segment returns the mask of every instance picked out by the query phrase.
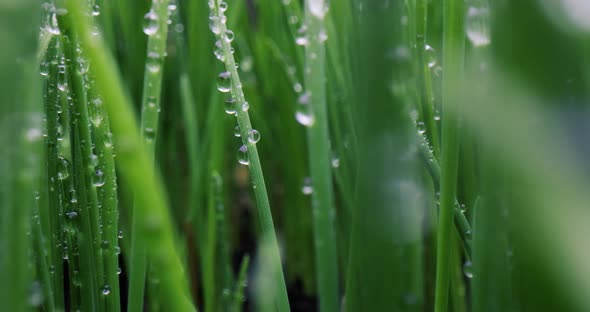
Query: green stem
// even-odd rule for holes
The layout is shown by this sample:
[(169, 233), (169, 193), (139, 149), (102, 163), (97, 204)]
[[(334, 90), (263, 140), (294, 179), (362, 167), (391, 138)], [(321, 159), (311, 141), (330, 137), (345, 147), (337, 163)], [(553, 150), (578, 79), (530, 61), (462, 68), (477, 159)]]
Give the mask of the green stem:
[(445, 0), (443, 11), (444, 20), (443, 39), (443, 66), (445, 70), (443, 78), (443, 104), (444, 114), (442, 124), (441, 188), (439, 219), (439, 229), (437, 245), (437, 260), (435, 306), (435, 312), (444, 312), (448, 310), (448, 304), (450, 269), (450, 245), (452, 237), (452, 224), (456, 194), (458, 167), (458, 154), (459, 150), (456, 112), (457, 114), (460, 99), (459, 94), (460, 82), (463, 70), (464, 54), (464, 42), (465, 38), (463, 25), (464, 15), (463, 0)]
[(184, 276), (184, 270), (175, 249), (172, 222), (159, 176), (156, 172), (152, 162), (153, 158), (142, 141), (138, 131), (139, 127), (135, 118), (131, 104), (123, 89), (123, 85), (113, 58), (109, 53), (101, 37), (93, 36), (90, 23), (85, 14), (83, 5), (77, 1), (68, 1), (67, 6), (72, 18), (72, 24), (76, 26), (83, 46), (91, 62), (97, 88), (103, 94), (106, 110), (109, 116), (117, 150), (117, 160), (122, 173), (125, 179), (134, 190), (143, 196), (138, 196), (134, 212), (139, 218), (141, 226), (141, 237), (152, 247), (147, 249), (148, 257), (157, 268), (162, 285), (161, 299), (163, 305), (174, 311), (194, 311), (195, 309), (188, 297), (187, 285)]
[[(466, 256), (470, 259), (472, 254), (472, 229), (467, 218), (464, 213), (460, 208), (461, 206), (459, 202), (455, 199), (454, 208), (454, 223), (462, 241), (466, 252)], [(430, 147), (426, 141), (426, 139), (423, 135), (419, 135), (419, 139), (421, 142), (419, 146), (420, 150), (420, 154), (432, 179), (436, 192), (440, 191), (440, 168), (438, 162), (430, 149)]]
[[(246, 152), (248, 158), (247, 162), (250, 167), (250, 173), (253, 189), (256, 199), (262, 232), (263, 240), (269, 244), (272, 267), (277, 272), (272, 272), (276, 280), (277, 293), (276, 304), (279, 311), (290, 311), (286, 285), (281, 262), (279, 248), (274, 228), (269, 201), (259, 156), (255, 140), (250, 139), (253, 130), (248, 112), (248, 104), (245, 99), (231, 45), (231, 40), (228, 36), (233, 36), (233, 33), (228, 33), (225, 22), (226, 18), (220, 6), (221, 0), (210, 0), (209, 4), (211, 11), (211, 16), (215, 24), (214, 34), (215, 33), (219, 43), (227, 72), (221, 74), (221, 79), (229, 79), (231, 82), (231, 93), (237, 106), (236, 111), (237, 120), (243, 145), (240, 149), (240, 152)], [(229, 77), (223, 77), (223, 75), (229, 75)]]
[[(152, 1), (151, 9), (146, 15), (146, 25), (144, 25), (144, 31), (148, 38), (147, 54), (144, 75), (141, 121), (140, 122), (142, 138), (150, 153), (151, 158), (155, 159), (155, 147), (158, 128), (163, 70), (163, 63), (166, 51), (168, 8), (169, 0)], [(137, 311), (142, 310), (144, 300), (147, 265), (145, 251), (146, 247), (141, 236), (141, 225), (140, 216), (133, 211), (131, 230), (131, 261), (134, 265), (130, 269), (129, 298), (128, 311)]]
[(416, 36), (418, 63), (420, 68), (418, 68), (418, 84), (423, 115), (423, 119), (428, 130), (426, 133), (430, 141), (433, 148), (433, 152), (437, 157), (440, 155), (439, 132), (437, 124), (435, 120), (433, 97), (433, 92), (431, 74), (431, 69), (426, 58), (426, 49), (427, 45), (426, 40), (427, 16), (427, 12), (428, 0), (417, 0), (417, 3), (415, 7), (416, 13)]
[(309, 146), (309, 159), (311, 175), (313, 186), (312, 203), (317, 280), (319, 293), (319, 301), (320, 311), (337, 311), (339, 306), (338, 275), (338, 260), (334, 221), (335, 215), (332, 180), (331, 157), (326, 96), (326, 56), (324, 43), (327, 38), (324, 22), (325, 1), (308, 1), (305, 7), (308, 42), (305, 52), (305, 74), (304, 79), (306, 91), (310, 98), (308, 103), (300, 103), (310, 107), (310, 115), (314, 122), (307, 127), (307, 131)]

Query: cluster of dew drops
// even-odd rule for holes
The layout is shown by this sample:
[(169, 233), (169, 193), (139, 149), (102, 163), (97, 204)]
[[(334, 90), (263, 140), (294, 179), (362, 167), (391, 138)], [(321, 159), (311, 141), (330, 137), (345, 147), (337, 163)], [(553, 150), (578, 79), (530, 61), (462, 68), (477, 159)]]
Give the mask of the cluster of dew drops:
[[(214, 54), (218, 60), (224, 63), (226, 62), (226, 53), (224, 50), (224, 44), (231, 55), (234, 52), (230, 45), (234, 38), (234, 33), (225, 27), (227, 20), (224, 13), (227, 9), (227, 4), (223, 1), (218, 1), (216, 10), (216, 4), (217, 0), (210, 0), (209, 4), (212, 13), (209, 17), (210, 21), (209, 25), (212, 32), (218, 39), (215, 43), (215, 49)], [(245, 113), (249, 110), (249, 104), (244, 98), (241, 83), (234, 86), (238, 93), (240, 93), (240, 97), (233, 97), (231, 94), (224, 104), (224, 109), (227, 114), (237, 117), (240, 112)], [(217, 77), (217, 89), (223, 93), (231, 93), (232, 87), (232, 76), (231, 72), (226, 70), (220, 73)], [(243, 165), (249, 165), (248, 148), (247, 144), (243, 144), (238, 148), (237, 156), (238, 162)], [(260, 138), (260, 133), (255, 129), (251, 129), (247, 131), (247, 142), (251, 144), (255, 144), (259, 142)], [(243, 137), (239, 125), (235, 127), (234, 134), (235, 137)]]

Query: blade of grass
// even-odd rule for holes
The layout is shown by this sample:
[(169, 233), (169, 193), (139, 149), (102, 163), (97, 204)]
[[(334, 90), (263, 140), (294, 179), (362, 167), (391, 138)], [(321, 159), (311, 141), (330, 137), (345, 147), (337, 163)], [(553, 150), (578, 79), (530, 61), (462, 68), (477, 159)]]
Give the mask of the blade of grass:
[[(166, 44), (168, 31), (168, 0), (160, 1), (154, 0), (150, 10), (145, 16), (144, 32), (148, 37), (147, 55), (145, 64), (140, 127), (141, 135), (144, 143), (148, 148), (151, 158), (155, 159), (155, 146), (158, 133), (158, 118), (160, 111), (160, 106), (163, 70), (163, 62), (166, 51)], [(128, 311), (141, 311), (144, 302), (147, 265), (145, 250), (146, 246), (141, 236), (141, 225), (140, 216), (132, 211), (131, 236), (131, 248), (130, 261), (135, 264), (130, 268)]]
[(307, 0), (305, 4), (305, 11), (307, 31), (307, 43), (305, 51), (305, 71), (304, 80), (306, 89), (304, 97), (309, 96), (309, 103), (300, 103), (308, 107), (308, 115), (314, 122), (306, 125), (308, 138), (310, 170), (313, 188), (312, 199), (312, 208), (314, 227), (314, 242), (316, 261), (316, 270), (320, 311), (337, 311), (339, 306), (337, 245), (335, 233), (335, 213), (333, 195), (331, 162), (332, 154), (329, 139), (329, 132), (326, 96), (326, 60), (325, 43), (327, 36), (324, 21), (325, 15), (328, 9), (327, 4), (321, 0)]
[(451, 250), (450, 245), (452, 237), (452, 224), (456, 194), (458, 167), (458, 155), (459, 151), (457, 125), (457, 107), (460, 99), (458, 95), (463, 70), (465, 37), (463, 23), (465, 13), (463, 0), (445, 0), (443, 8), (444, 21), (443, 34), (443, 65), (445, 70), (443, 78), (443, 106), (441, 166), (441, 187), (439, 221), (439, 228), (437, 246), (436, 287), (435, 296), (435, 312), (443, 312), (448, 311), (448, 305), (450, 270), (450, 254)]
[(2, 176), (0, 180), (0, 245), (3, 251), (0, 256), (0, 300), (5, 308), (14, 311), (24, 311), (28, 309), (28, 292), (30, 279), (28, 255), (31, 241), (27, 232), (34, 200), (33, 194), (41, 160), (35, 157), (40, 153), (36, 146), (41, 143), (42, 135), (41, 115), (37, 120), (32, 119), (42, 111), (40, 95), (41, 91), (38, 76), (39, 65), (36, 59), (40, 11), (38, 1), (25, 0), (16, 2), (12, 1), (0, 3), (0, 28), (5, 29), (0, 34), (0, 39), (4, 46), (0, 55), (0, 80), (3, 92), (0, 93), (0, 125), (1, 129), (0, 143), (4, 146), (10, 147), (0, 161)]
[(251, 258), (247, 255), (243, 257), (240, 267), (239, 273), (234, 287), (232, 311), (235, 312), (242, 312), (243, 303), (245, 299), (244, 295), (244, 291), (247, 285), (247, 276), (250, 259)]
[[(48, 46), (46, 60), (47, 72), (45, 106), (46, 126), (47, 132), (45, 156), (46, 156), (47, 195), (48, 199), (47, 204), (47, 209), (49, 217), (49, 227), (51, 232), (48, 236), (49, 246), (59, 246), (63, 241), (61, 218), (59, 217), (63, 212), (61, 208), (59, 196), (57, 165), (58, 157), (58, 131), (59, 124), (57, 111), (60, 105), (60, 95), (57, 87), (59, 54), (58, 48), (59, 38), (55, 35)], [(56, 272), (52, 277), (52, 283), (55, 300), (55, 308), (59, 310), (64, 309), (64, 287), (62, 259), (62, 250), (50, 250), (50, 260), (55, 267)]]
[(85, 14), (82, 4), (76, 1), (67, 1), (67, 7), (71, 14), (72, 24), (76, 25), (82, 44), (93, 66), (97, 89), (101, 92), (104, 98), (106, 110), (109, 116), (117, 150), (117, 158), (122, 173), (137, 192), (143, 194), (137, 197), (136, 213), (140, 216), (142, 233), (145, 240), (151, 247), (147, 250), (148, 258), (157, 266), (162, 285), (162, 303), (174, 311), (191, 311), (196, 310), (188, 298), (187, 286), (183, 274), (183, 269), (176, 252), (174, 244), (172, 224), (159, 177), (155, 172), (148, 149), (143, 143), (138, 132), (139, 128), (135, 119), (130, 102), (125, 94), (121, 80), (114, 62), (101, 38), (92, 35), (90, 23)]
[(231, 44), (233, 33), (226, 28), (226, 21), (222, 1), (218, 0), (210, 0), (209, 5), (211, 12), (212, 30), (217, 38), (227, 71), (219, 75), (223, 83), (230, 83), (231, 87), (221, 87), (224, 92), (231, 91), (232, 99), (237, 105), (235, 109), (240, 133), (243, 144), (239, 151), (242, 163), (249, 163), (252, 184), (256, 198), (264, 242), (265, 240), (268, 244), (271, 266), (277, 272), (273, 272), (276, 278), (274, 286), (278, 288), (276, 303), (278, 311), (290, 311), (286, 286), (281, 263), (280, 254), (273, 223), (266, 187), (256, 144), (258, 140), (257, 133), (252, 127), (248, 113), (249, 105), (245, 99), (233, 54)]

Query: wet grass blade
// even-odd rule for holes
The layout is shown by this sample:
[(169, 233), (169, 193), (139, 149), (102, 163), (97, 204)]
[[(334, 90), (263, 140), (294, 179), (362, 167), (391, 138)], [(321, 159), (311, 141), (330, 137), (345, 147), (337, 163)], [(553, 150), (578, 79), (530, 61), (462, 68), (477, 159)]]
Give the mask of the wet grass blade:
[(148, 257), (157, 267), (162, 286), (161, 301), (172, 310), (185, 311), (195, 310), (188, 297), (187, 285), (183, 273), (183, 269), (175, 248), (172, 224), (159, 177), (154, 168), (147, 147), (143, 144), (138, 131), (139, 127), (132, 111), (131, 104), (126, 95), (114, 62), (101, 38), (93, 36), (90, 23), (86, 16), (83, 5), (74, 1), (68, 1), (68, 10), (71, 14), (72, 24), (76, 26), (82, 44), (93, 66), (93, 71), (97, 88), (103, 95), (106, 110), (109, 116), (114, 138), (114, 143), (117, 148), (117, 161), (120, 166), (122, 174), (133, 187), (135, 191), (144, 194), (137, 197), (136, 207), (140, 207), (135, 211), (140, 217), (141, 233), (147, 243), (152, 246), (147, 251)]
[(452, 237), (452, 226), (457, 185), (459, 148), (458, 141), (457, 123), (456, 108), (460, 100), (459, 92), (461, 78), (463, 74), (464, 50), (465, 35), (463, 22), (464, 18), (464, 5), (462, 1), (454, 0), (445, 0), (443, 8), (444, 21), (443, 38), (443, 65), (445, 69), (443, 80), (443, 102), (441, 172), (441, 188), (438, 230), (435, 308), (436, 312), (448, 311), (448, 303), (450, 278), (451, 260), (450, 254), (451, 250), (450, 245)]
[[(299, 98), (305, 101), (301, 104), (307, 112), (298, 112), (297, 118), (307, 128), (310, 170), (313, 190), (312, 195), (312, 208), (318, 292), (320, 311), (337, 311), (339, 306), (338, 273), (338, 259), (336, 247), (335, 214), (331, 161), (332, 155), (329, 136), (328, 113), (326, 93), (326, 60), (325, 43), (327, 36), (324, 19), (328, 9), (327, 4), (323, 1), (307, 0), (305, 4), (305, 11), (307, 31), (306, 36), (307, 43), (305, 51), (305, 93)], [(311, 121), (307, 122), (303, 116), (307, 116)]]
[(219, 75), (219, 90), (225, 93), (230, 92), (232, 97), (229, 104), (235, 106), (230, 110), (235, 112), (243, 145), (239, 148), (238, 155), (239, 161), (243, 164), (248, 164), (253, 187), (256, 198), (262, 231), (262, 238), (267, 244), (271, 263), (272, 273), (275, 279), (274, 287), (278, 287), (276, 302), (278, 311), (290, 311), (289, 304), (283, 271), (267, 192), (259, 156), (256, 144), (259, 139), (259, 132), (252, 127), (248, 112), (249, 106), (245, 99), (231, 45), (233, 38), (233, 33), (226, 28), (226, 17), (220, 0), (210, 0), (209, 4), (211, 11), (212, 30), (218, 40), (218, 46), (227, 70)]
[[(166, 51), (166, 44), (168, 32), (168, 9), (169, 1), (153, 1), (150, 10), (145, 16), (144, 33), (148, 36), (146, 64), (145, 65), (140, 128), (141, 136), (150, 153), (151, 157), (155, 159), (155, 146), (158, 133), (158, 123), (159, 119), (163, 71), (163, 62)], [(141, 224), (139, 215), (132, 211), (131, 236), (131, 262), (130, 273), (128, 310), (135, 311), (142, 309), (144, 299), (147, 268), (147, 263), (145, 251), (146, 246), (141, 237)]]

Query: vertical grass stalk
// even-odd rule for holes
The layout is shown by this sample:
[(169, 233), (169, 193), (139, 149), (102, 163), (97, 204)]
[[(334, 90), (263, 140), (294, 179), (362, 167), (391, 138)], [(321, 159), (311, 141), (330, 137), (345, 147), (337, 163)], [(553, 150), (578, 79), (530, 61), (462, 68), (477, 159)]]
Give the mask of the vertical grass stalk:
[(441, 170), (441, 187), (439, 219), (439, 229), (437, 245), (437, 259), (435, 301), (435, 312), (444, 312), (448, 310), (448, 300), (449, 292), (452, 228), (457, 182), (459, 148), (458, 144), (457, 117), (459, 102), (460, 81), (463, 73), (464, 51), (464, 3), (460, 0), (445, 0), (443, 8), (444, 23), (443, 32), (443, 66), (445, 70), (443, 78), (443, 102), (442, 141)]
[(106, 110), (109, 116), (117, 150), (117, 161), (123, 175), (135, 192), (141, 192), (142, 196), (137, 197), (136, 208), (135, 212), (140, 220), (140, 234), (150, 247), (147, 251), (148, 258), (158, 269), (158, 275), (162, 285), (160, 297), (162, 304), (175, 311), (194, 311), (195, 309), (188, 297), (188, 292), (183, 268), (175, 248), (172, 223), (160, 179), (153, 166), (152, 159), (138, 132), (139, 127), (133, 113), (131, 104), (123, 89), (123, 85), (113, 58), (109, 53), (102, 38), (93, 35), (91, 25), (83, 5), (77, 1), (67, 1), (67, 7), (71, 15), (72, 25), (75, 25), (82, 44), (91, 62), (97, 88), (103, 95)]
[[(169, 0), (159, 1), (152, 1), (152, 5), (149, 11), (145, 16), (144, 33), (148, 36), (146, 65), (145, 65), (142, 101), (142, 109), (140, 125), (143, 142), (147, 146), (153, 161), (155, 157), (155, 148), (158, 126), (163, 68), (163, 62), (166, 52), (168, 8)], [(140, 234), (141, 221), (136, 213), (132, 211), (131, 240), (131, 261), (130, 274), (128, 311), (141, 311), (144, 299), (147, 264), (145, 252), (146, 247)]]
[(327, 38), (324, 22), (324, 18), (327, 11), (327, 4), (322, 0), (307, 0), (305, 4), (305, 11), (307, 31), (307, 43), (305, 53), (305, 68), (304, 81), (307, 95), (309, 95), (309, 103), (301, 103), (309, 106), (311, 119), (315, 122), (307, 125), (307, 131), (309, 147), (309, 159), (312, 183), (313, 184), (312, 205), (316, 270), (320, 311), (337, 311), (339, 303), (338, 280), (338, 257), (336, 248), (337, 244), (335, 234), (335, 215), (333, 193), (331, 159), (332, 159), (329, 132), (326, 92), (326, 61), (325, 42)]
[(210, 0), (209, 5), (211, 12), (211, 29), (218, 41), (216, 45), (220, 49), (219, 54), (227, 70), (219, 75), (220, 83), (219, 90), (226, 93), (231, 91), (231, 98), (228, 103), (235, 106), (230, 110), (235, 112), (241, 138), (243, 143), (238, 152), (241, 163), (249, 165), (252, 185), (256, 199), (262, 232), (262, 240), (268, 242), (270, 251), (272, 267), (277, 272), (272, 272), (276, 279), (274, 285), (277, 289), (276, 307), (281, 312), (290, 310), (285, 281), (280, 256), (279, 248), (274, 228), (269, 201), (259, 156), (256, 144), (259, 138), (258, 132), (252, 128), (248, 112), (249, 106), (245, 99), (231, 45), (233, 38), (233, 32), (226, 27), (226, 17), (224, 12), (227, 8), (227, 4), (220, 0)]

